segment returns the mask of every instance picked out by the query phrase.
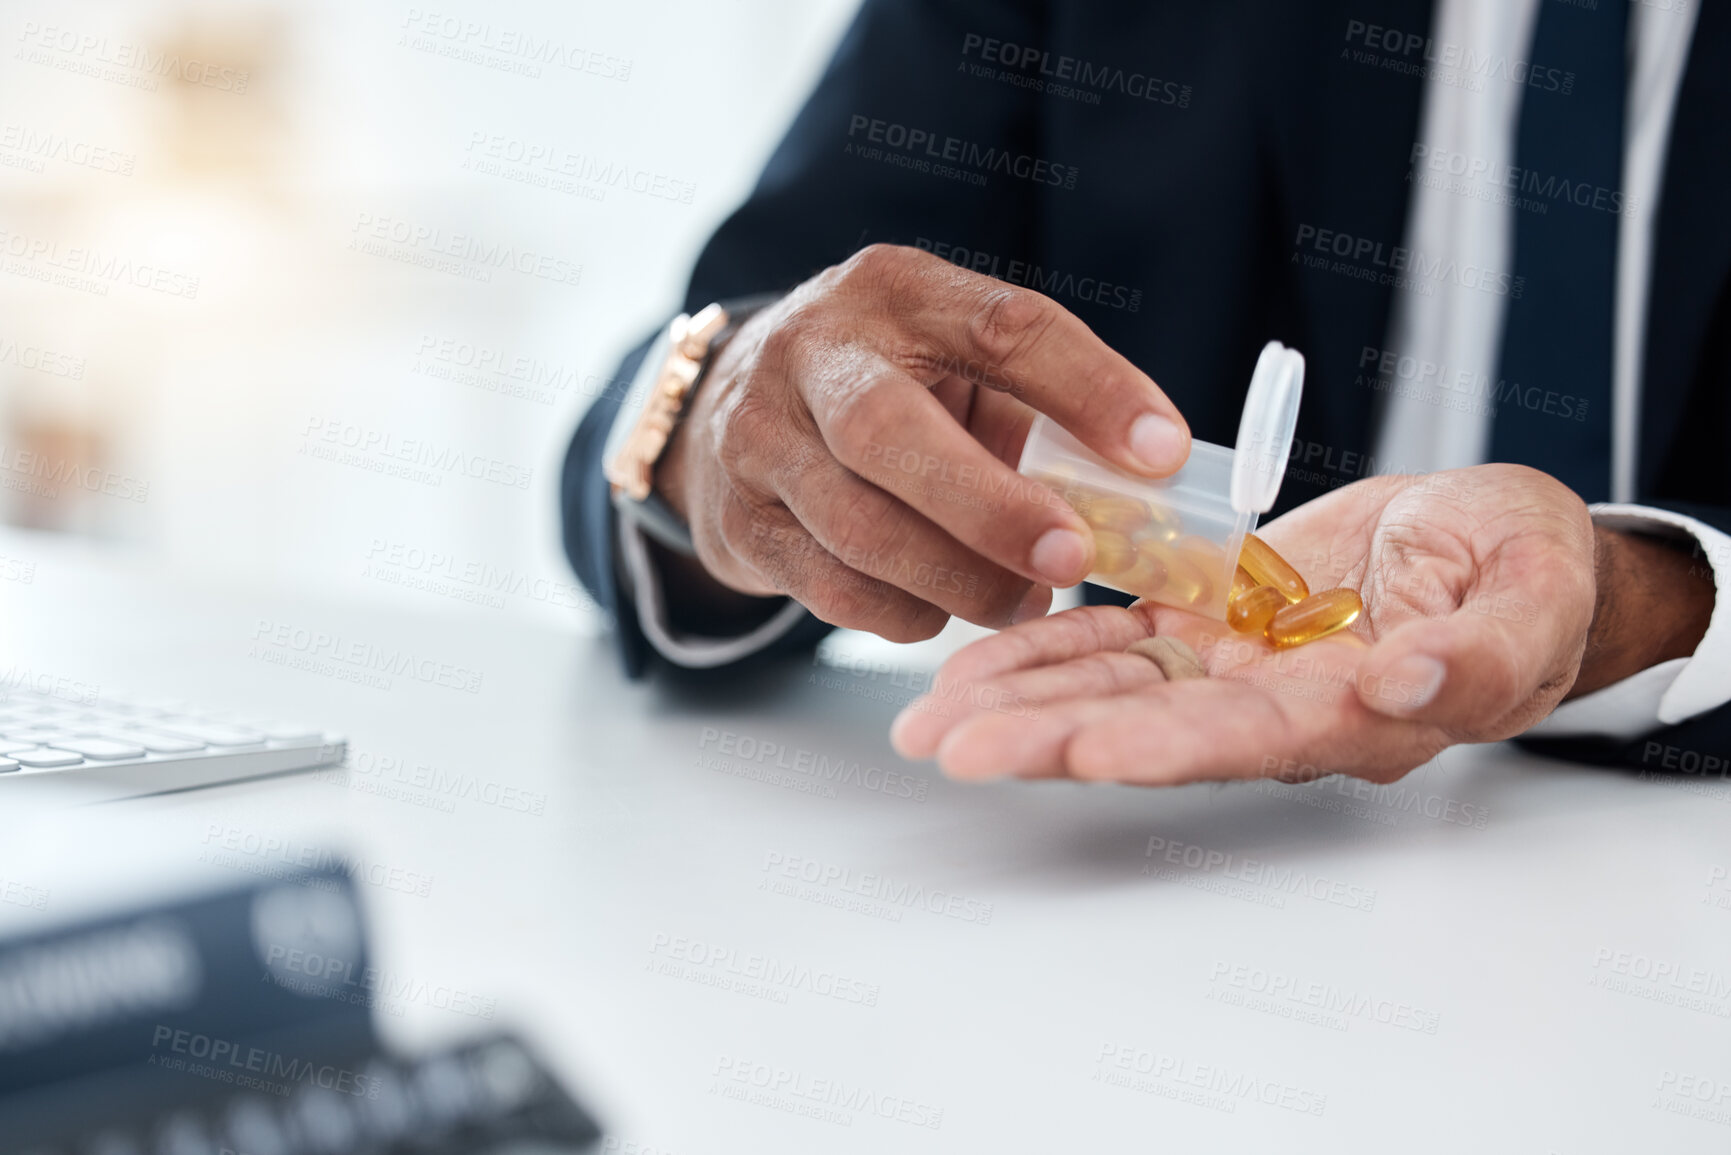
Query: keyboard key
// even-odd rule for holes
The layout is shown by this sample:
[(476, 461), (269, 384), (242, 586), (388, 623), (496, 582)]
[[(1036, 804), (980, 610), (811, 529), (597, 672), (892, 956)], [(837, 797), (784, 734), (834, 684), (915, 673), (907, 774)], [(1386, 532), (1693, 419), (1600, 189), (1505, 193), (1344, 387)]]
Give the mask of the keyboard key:
[(19, 750), (36, 748), (37, 743), (0, 740), (0, 755), (8, 755)]
[(184, 700), (172, 699), (138, 699), (131, 702), (133, 708), (138, 714), (148, 716), (177, 715), (186, 710), (189, 705)]
[(260, 732), (246, 728), (211, 724), (183, 724), (164, 721), (156, 728), (162, 733), (196, 739), (205, 744), (218, 747), (226, 747), (262, 744), (265, 739)]
[(40, 746), (47, 746), (56, 744), (56, 740), (63, 738), (70, 739), (77, 736), (74, 732), (66, 730), (40, 731), (19, 732), (18, 738), (29, 743), (32, 748)]
[(0, 757), (0, 773), (6, 773), (16, 771), (20, 769), (21, 763), (9, 758)]
[(266, 723), (257, 727), (267, 738), (277, 741), (290, 741), (311, 740), (319, 738), (322, 732), (314, 728), (296, 724), (274, 723)]
[(54, 748), (73, 752), (94, 760), (107, 761), (144, 757), (146, 752), (144, 747), (111, 739), (96, 737), (76, 737), (57, 740), (50, 743)]
[(22, 765), (39, 768), (72, 766), (81, 763), (84, 759), (80, 755), (67, 751), (43, 748), (15, 752), (10, 756)]
[(204, 749), (206, 744), (197, 740), (147, 731), (121, 730), (102, 733), (97, 736), (123, 743), (136, 743), (152, 753), (169, 754), (186, 753)]

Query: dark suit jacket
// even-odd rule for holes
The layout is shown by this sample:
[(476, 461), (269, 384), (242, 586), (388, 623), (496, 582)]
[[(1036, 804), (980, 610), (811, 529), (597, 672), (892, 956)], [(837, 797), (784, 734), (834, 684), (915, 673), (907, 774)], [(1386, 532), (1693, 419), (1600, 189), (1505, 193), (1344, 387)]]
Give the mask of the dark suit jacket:
[[(1202, 439), (1231, 445), (1251, 369), (1262, 343), (1275, 338), (1304, 351), (1309, 369), (1296, 451), (1280, 496), (1284, 510), (1369, 473), (1384, 392), (1371, 386), (1365, 359), (1384, 346), (1392, 295), (1410, 196), (1409, 157), (1418, 131), (1426, 60), (1447, 50), (1429, 42), (1431, 0), (1206, 0), (866, 0), (830, 66), (746, 201), (719, 229), (698, 259), (684, 307), (790, 287), (873, 241), (911, 244), (1054, 297), (1161, 384)], [(1731, 7), (1702, 4), (1674, 120), (1658, 218), (1643, 374), (1637, 498), (1731, 528), (1731, 131)], [(620, 398), (597, 401), (578, 429), (562, 474), (566, 548), (583, 583), (613, 614), (628, 670), (642, 670), (647, 648), (618, 584), (600, 449)], [(1628, 744), (1591, 741), (1532, 743), (1548, 753), (1655, 768), (1731, 766), (1731, 705)], [(1320, 230), (1350, 238), (1347, 266), (1314, 260)], [(814, 621), (777, 648), (811, 645), (826, 627)], [(640, 347), (617, 376), (627, 377), (643, 354)]]

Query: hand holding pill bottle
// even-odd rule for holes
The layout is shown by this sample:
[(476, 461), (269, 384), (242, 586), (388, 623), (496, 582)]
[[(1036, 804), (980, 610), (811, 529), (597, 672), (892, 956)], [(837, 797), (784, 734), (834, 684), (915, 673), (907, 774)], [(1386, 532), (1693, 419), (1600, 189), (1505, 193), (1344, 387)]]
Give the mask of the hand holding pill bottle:
[(1363, 606), (1354, 590), (1328, 590), (1313, 597), (1301, 574), (1252, 532), (1259, 517), (1274, 505), (1295, 429), (1304, 375), (1303, 356), (1274, 341), (1264, 347), (1251, 382), (1234, 449), (1194, 440), (1189, 460), (1179, 472), (1161, 481), (1134, 477), (1110, 465), (1042, 415), (1031, 427), (1019, 471), (1052, 487), (1090, 524), (1096, 546), (1096, 567), (1089, 579), (1138, 597), (1227, 622), (1236, 631), (1263, 635), (1277, 649), (1301, 645), (1347, 628), (1359, 616)]

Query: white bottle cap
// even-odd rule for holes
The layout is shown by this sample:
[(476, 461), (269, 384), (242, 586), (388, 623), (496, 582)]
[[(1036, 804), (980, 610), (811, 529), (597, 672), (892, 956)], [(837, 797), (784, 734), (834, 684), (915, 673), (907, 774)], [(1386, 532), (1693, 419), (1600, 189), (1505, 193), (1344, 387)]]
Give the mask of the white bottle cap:
[(1263, 349), (1255, 369), (1242, 412), (1230, 482), (1230, 503), (1235, 512), (1263, 514), (1271, 509), (1277, 497), (1294, 436), (1302, 391), (1305, 365), (1303, 355), (1272, 340)]

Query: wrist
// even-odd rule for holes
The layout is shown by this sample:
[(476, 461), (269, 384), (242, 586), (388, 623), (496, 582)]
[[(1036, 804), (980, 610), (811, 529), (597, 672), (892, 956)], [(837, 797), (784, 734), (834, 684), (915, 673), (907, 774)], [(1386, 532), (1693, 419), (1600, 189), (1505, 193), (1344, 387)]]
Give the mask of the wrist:
[(687, 526), (691, 524), (691, 503), (687, 490), (694, 436), (692, 426), (701, 426), (709, 409), (705, 398), (713, 398), (718, 388), (717, 378), (731, 376), (734, 366), (729, 355), (737, 344), (735, 339), (741, 328), (763, 310), (768, 298), (748, 298), (731, 306), (730, 323), (710, 344), (705, 366), (687, 396), (685, 409), (671, 431), (666, 445), (651, 474), (651, 484), (654, 491)]
[(652, 474), (652, 486), (654, 491), (675, 513), (688, 526), (691, 520), (685, 489), (688, 438), (687, 430), (691, 423), (689, 419), (680, 421), (673, 431), (667, 445)]
[(1691, 556), (1665, 539), (1595, 526), (1595, 606), (1582, 659), (1569, 699), (1593, 692), (1661, 662), (1693, 655), (1705, 634), (1714, 609), (1715, 589), (1712, 575), (1694, 564)]

